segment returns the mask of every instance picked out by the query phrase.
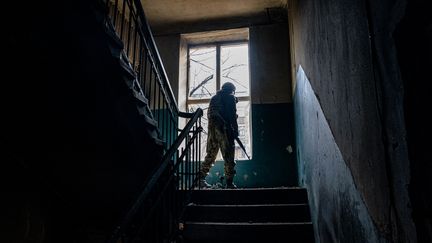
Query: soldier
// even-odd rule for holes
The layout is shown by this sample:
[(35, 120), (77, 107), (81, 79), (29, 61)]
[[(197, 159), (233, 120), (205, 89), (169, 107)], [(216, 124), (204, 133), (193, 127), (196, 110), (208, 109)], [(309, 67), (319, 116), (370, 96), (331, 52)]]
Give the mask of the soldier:
[(235, 148), (234, 141), (237, 136), (238, 138), (238, 129), (236, 109), (237, 98), (234, 96), (236, 87), (231, 82), (227, 82), (223, 84), (221, 89), (211, 99), (208, 111), (208, 132), (206, 154), (205, 159), (201, 166), (199, 185), (203, 188), (207, 188), (211, 186), (204, 180), (211, 167), (215, 161), (217, 154), (220, 148), (225, 163), (224, 168), (226, 183), (226, 187), (232, 189), (237, 187), (233, 182), (233, 178), (235, 174), (234, 166), (235, 168), (234, 154)]

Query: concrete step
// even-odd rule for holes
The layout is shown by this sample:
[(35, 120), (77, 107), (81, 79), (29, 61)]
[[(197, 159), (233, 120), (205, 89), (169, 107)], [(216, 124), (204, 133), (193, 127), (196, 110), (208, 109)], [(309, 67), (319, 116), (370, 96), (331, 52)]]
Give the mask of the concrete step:
[(299, 204), (308, 202), (306, 190), (304, 188), (292, 187), (286, 187), (284, 188), (265, 188), (231, 189), (218, 189), (198, 190), (193, 192), (192, 195), (191, 202), (195, 204), (230, 205), (238, 204), (242, 205), (253, 204)]
[(308, 204), (283, 204), (239, 205), (203, 205), (189, 204), (186, 209), (185, 214), (184, 221), (203, 222), (209, 221), (212, 222), (310, 222), (310, 214)]
[(237, 242), (278, 242), (313, 243), (314, 241), (312, 223), (277, 223), (273, 222), (263, 223), (233, 223), (211, 222), (186, 222), (183, 234), (184, 241), (189, 243), (192, 242)]

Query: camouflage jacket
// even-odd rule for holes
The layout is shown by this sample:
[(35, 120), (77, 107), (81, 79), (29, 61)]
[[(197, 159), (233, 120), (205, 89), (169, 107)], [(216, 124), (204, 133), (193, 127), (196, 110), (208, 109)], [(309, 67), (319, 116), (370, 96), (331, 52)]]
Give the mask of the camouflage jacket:
[(225, 127), (228, 131), (234, 138), (238, 136), (238, 129), (236, 109), (236, 97), (221, 90), (219, 90), (216, 95), (212, 97), (210, 103), (207, 116), (210, 121), (220, 121), (220, 120), (224, 123)]

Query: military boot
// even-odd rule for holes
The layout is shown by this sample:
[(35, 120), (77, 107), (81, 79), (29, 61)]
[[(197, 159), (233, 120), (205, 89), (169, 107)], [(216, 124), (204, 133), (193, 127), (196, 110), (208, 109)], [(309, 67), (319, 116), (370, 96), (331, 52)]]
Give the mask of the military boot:
[(226, 182), (226, 188), (229, 189), (237, 189), (237, 186), (233, 183), (233, 179), (227, 179)]
[(205, 178), (201, 178), (200, 180), (199, 178), (198, 184), (198, 188), (201, 189), (208, 189), (212, 187), (209, 183), (206, 182)]

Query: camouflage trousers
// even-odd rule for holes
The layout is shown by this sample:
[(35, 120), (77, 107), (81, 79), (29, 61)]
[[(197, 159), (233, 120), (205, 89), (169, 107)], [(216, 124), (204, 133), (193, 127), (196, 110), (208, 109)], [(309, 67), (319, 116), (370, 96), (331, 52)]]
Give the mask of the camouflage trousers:
[(202, 162), (200, 174), (201, 178), (205, 178), (210, 169), (214, 163), (218, 152), (220, 148), (224, 162), (224, 167), (225, 179), (232, 180), (235, 174), (234, 166), (235, 168), (234, 153), (235, 149), (234, 144), (234, 140), (228, 138), (226, 131), (223, 129), (223, 125), (209, 119), (207, 143), (205, 160)]

